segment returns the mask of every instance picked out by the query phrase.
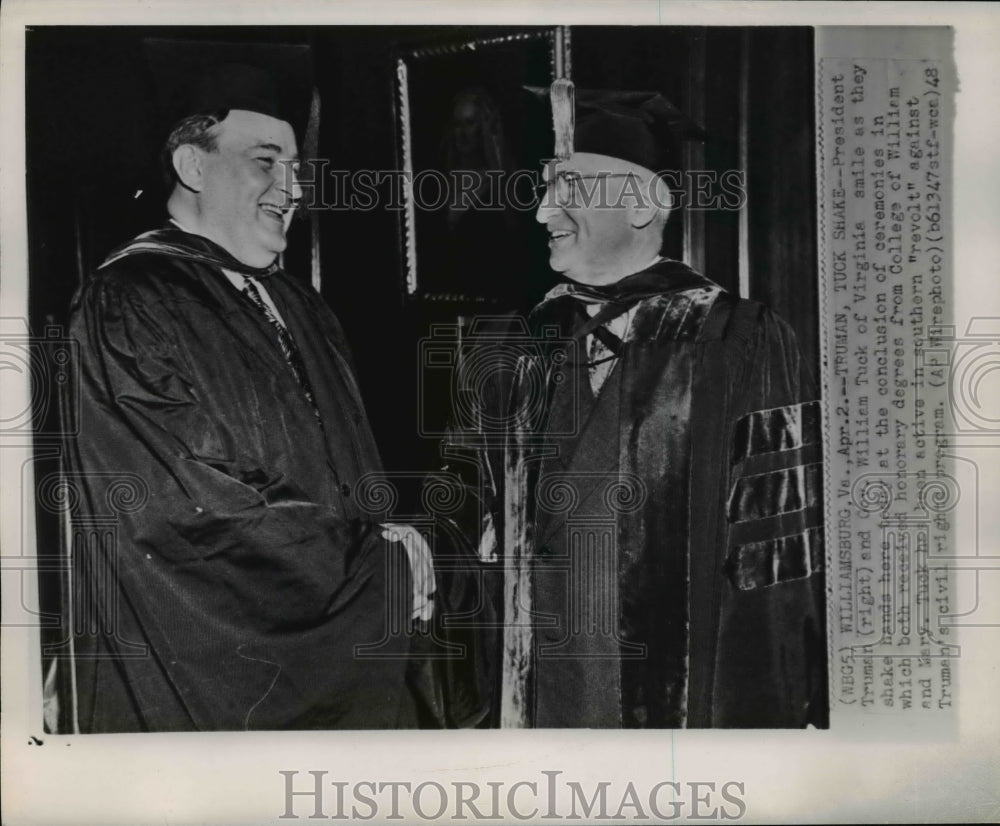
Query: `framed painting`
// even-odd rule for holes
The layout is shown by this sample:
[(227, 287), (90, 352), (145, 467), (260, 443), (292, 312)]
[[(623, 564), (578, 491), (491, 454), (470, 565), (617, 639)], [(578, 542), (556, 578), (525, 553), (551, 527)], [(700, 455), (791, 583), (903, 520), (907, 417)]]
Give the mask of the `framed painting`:
[(547, 123), (534, 116), (528, 86), (545, 87), (556, 77), (569, 76), (568, 30), (563, 26), (467, 39), (436, 40), (399, 49), (395, 58), (398, 158), (402, 175), (402, 261), (407, 296), (419, 299), (484, 304), (511, 304), (530, 287), (530, 260), (544, 260), (544, 255), (531, 255), (542, 234), (533, 232), (534, 188), (549, 136)]

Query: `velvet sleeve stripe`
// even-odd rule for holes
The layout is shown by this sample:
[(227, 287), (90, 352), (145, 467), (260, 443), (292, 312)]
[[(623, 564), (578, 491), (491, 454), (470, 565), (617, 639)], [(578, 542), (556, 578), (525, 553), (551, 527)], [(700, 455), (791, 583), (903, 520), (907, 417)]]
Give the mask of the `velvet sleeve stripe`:
[(738, 590), (747, 591), (763, 588), (783, 582), (805, 578), (822, 569), (824, 557), (822, 527), (812, 527), (801, 533), (737, 546), (730, 555), (727, 565), (729, 578)]
[(728, 511), (730, 524), (763, 519), (782, 514), (814, 507), (821, 503), (822, 480), (822, 463), (817, 462), (740, 478), (734, 485), (729, 501)]
[(795, 449), (820, 442), (821, 438), (820, 410), (818, 400), (804, 403), (757, 411), (748, 414), (737, 422), (734, 434), (732, 464), (736, 464), (748, 458), (761, 454)]

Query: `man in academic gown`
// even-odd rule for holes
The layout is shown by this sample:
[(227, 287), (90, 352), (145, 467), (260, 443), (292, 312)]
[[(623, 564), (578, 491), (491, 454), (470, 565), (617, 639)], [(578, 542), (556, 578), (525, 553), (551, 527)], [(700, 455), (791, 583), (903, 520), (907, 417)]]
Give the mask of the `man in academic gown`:
[[(448, 455), (479, 449), (483, 498), (481, 558), (503, 612), (503, 632), (496, 669), (498, 725), (519, 727), (824, 727), (827, 719), (819, 410), (791, 328), (760, 304), (735, 296), (684, 264), (659, 256), (671, 195), (654, 171), (665, 169), (665, 131), (685, 129), (683, 116), (657, 94), (589, 92), (560, 81), (552, 89), (557, 148), (536, 215), (550, 235), (550, 266), (567, 278), (534, 308), (516, 339), (517, 366), (497, 355), (497, 387), (478, 396), (494, 405), (478, 432), (455, 433)], [(482, 336), (478, 358), (501, 346)]]
[(170, 222), (114, 251), (81, 288), (72, 307), (71, 334), (80, 344), (81, 366), (73, 379), (80, 404), (69, 447), (67, 482), (75, 492), (73, 565), (66, 608), (73, 627), (72, 730), (87, 732), (251, 729), (409, 727), (418, 724), (417, 702), (407, 683), (411, 623), (429, 620), (434, 579), (426, 546), (408, 527), (375, 525), (359, 503), (365, 478), (382, 470), (340, 327), (317, 293), (282, 271), (276, 263), (301, 192), (296, 176), (297, 141), (285, 91), (261, 65), (228, 64), (206, 69), (167, 141), (165, 155), (173, 183), (167, 206)]

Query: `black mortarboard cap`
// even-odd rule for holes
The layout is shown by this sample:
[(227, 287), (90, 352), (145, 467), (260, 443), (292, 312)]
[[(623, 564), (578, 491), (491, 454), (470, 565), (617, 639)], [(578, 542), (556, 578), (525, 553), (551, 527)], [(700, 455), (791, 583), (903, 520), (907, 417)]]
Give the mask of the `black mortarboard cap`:
[(305, 140), (313, 92), (313, 71), (311, 51), (308, 45), (295, 44), (214, 42), (149, 38), (142, 43), (155, 84), (161, 113), (161, 131), (164, 137), (177, 122), (186, 116), (223, 110), (240, 109), (258, 112), (286, 121), (292, 126), (301, 146)]
[(681, 142), (705, 140), (706, 134), (702, 128), (658, 92), (584, 89), (575, 89), (571, 81), (559, 79), (548, 88), (528, 87), (529, 91), (540, 97), (550, 99), (555, 139), (554, 157), (564, 157), (575, 151), (606, 155), (622, 159), (655, 171), (676, 168), (680, 165), (677, 148)]

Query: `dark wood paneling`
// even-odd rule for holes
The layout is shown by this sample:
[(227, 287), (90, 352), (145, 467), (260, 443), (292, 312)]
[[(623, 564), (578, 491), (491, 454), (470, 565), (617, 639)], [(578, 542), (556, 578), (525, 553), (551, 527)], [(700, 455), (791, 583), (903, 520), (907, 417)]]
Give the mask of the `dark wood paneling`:
[(816, 377), (818, 364), (818, 300), (816, 231), (813, 30), (762, 28), (750, 31), (749, 80), (750, 99), (748, 184), (749, 192), (749, 236), (751, 297), (771, 307), (792, 325)]
[[(707, 29), (706, 40), (706, 69), (704, 91), (705, 128), (709, 136), (705, 143), (704, 158), (705, 169), (720, 178), (729, 170), (739, 170), (739, 54), (741, 31), (729, 28)], [(705, 274), (728, 290), (739, 293), (739, 211), (718, 208), (704, 212)]]

